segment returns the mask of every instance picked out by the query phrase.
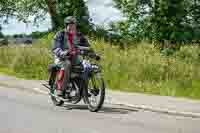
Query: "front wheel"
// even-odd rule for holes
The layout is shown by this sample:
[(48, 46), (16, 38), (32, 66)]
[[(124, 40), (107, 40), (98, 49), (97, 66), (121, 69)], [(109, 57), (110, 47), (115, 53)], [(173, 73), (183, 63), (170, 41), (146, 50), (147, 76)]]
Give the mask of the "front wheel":
[(88, 109), (92, 112), (96, 112), (100, 110), (104, 102), (105, 96), (105, 84), (103, 79), (100, 73), (95, 73), (95, 75), (94, 73), (88, 81), (87, 80), (86, 87), (84, 89), (84, 100), (87, 105), (88, 103)]

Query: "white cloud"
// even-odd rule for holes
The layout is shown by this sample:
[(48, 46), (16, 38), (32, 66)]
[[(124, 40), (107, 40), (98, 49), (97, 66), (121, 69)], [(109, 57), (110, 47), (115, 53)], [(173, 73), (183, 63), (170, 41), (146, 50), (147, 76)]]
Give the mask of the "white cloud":
[(111, 21), (117, 20), (121, 18), (122, 18), (122, 16), (120, 12), (120, 11), (115, 8), (111, 6), (107, 6), (111, 4), (112, 4), (112, 0), (100, 0), (102, 1), (98, 0), (98, 1), (91, 0), (88, 2), (88, 6), (91, 17), (95, 20), (93, 21), (98, 24), (107, 23)]

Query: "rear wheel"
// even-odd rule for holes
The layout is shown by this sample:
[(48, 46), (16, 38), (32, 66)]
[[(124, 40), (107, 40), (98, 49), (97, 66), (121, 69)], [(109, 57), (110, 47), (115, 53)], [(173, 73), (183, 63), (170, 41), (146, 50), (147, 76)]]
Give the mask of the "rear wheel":
[(105, 84), (103, 79), (100, 73), (95, 73), (97, 74), (93, 74), (93, 76), (89, 79), (87, 83), (87, 87), (85, 88), (84, 89), (84, 100), (88, 106), (89, 110), (92, 112), (96, 112), (100, 110), (104, 102), (105, 96)]

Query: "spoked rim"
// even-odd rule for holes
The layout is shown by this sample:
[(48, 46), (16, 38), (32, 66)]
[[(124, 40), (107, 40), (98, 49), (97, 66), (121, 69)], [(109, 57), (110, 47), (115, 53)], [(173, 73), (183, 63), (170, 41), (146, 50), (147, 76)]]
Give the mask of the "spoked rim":
[(88, 88), (88, 97), (89, 101), (92, 106), (97, 106), (98, 104), (99, 99), (100, 101), (100, 95), (98, 94), (101, 94), (101, 90), (102, 92), (101, 88), (97, 87), (99, 88), (95, 88), (93, 85), (92, 81), (89, 81)]
[(94, 111), (95, 112), (99, 110), (103, 104), (104, 102), (105, 92), (105, 88), (104, 81), (100, 73), (95, 73), (97, 74), (94, 74), (88, 82), (88, 104), (90, 111)]

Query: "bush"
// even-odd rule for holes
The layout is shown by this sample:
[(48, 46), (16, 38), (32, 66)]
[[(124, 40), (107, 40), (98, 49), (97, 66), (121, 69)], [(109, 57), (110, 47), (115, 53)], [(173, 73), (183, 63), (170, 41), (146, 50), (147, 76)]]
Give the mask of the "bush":
[(0, 47), (3, 46), (7, 46), (8, 44), (8, 39), (0, 39)]
[(179, 50), (176, 54), (177, 57), (185, 61), (185, 62), (194, 64), (195, 63), (200, 63), (200, 55), (199, 46), (192, 45), (190, 46), (185, 46), (181, 47), (180, 52)]

